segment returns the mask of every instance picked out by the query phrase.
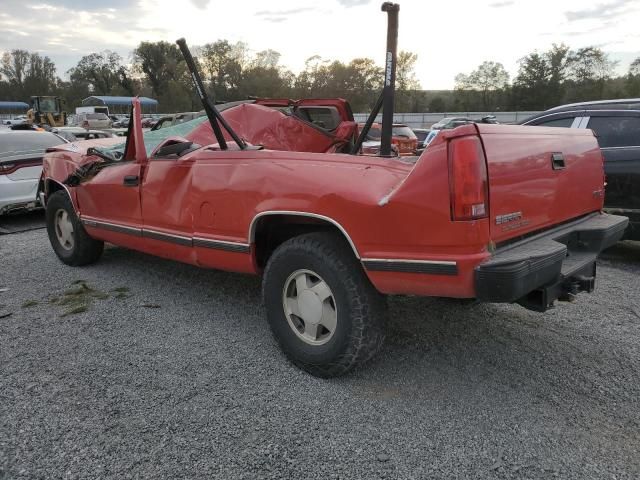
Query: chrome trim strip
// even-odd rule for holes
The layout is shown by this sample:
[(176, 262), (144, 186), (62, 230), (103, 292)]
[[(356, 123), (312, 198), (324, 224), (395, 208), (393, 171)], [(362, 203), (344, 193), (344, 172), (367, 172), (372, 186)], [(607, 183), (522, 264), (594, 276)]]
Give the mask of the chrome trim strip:
[(632, 214), (640, 214), (640, 209), (634, 209), (615, 207), (604, 207), (604, 211), (611, 214), (621, 214), (623, 215), (627, 213)]
[(67, 186), (60, 182), (51, 178), (46, 178), (44, 179), (45, 183), (45, 189), (47, 190), (46, 197), (48, 198), (50, 195), (49, 189), (47, 187), (47, 181), (49, 181), (56, 184), (64, 189), (69, 197), (70, 200), (73, 206), (75, 212), (78, 217), (80, 217), (80, 213), (78, 209), (73, 200), (73, 197), (70, 192)]
[[(547, 110), (545, 115), (541, 115), (534, 118), (528, 122), (522, 125), (530, 125), (530, 123), (550, 116), (568, 114), (581, 113), (583, 118), (588, 112), (606, 113), (638, 113), (640, 110), (632, 109), (622, 109), (618, 108), (604, 109), (597, 109), (589, 108), (590, 105), (597, 102), (588, 102), (589, 104), (578, 110), (556, 111), (553, 109)], [(576, 107), (580, 108), (581, 104), (570, 104), (558, 107), (554, 107), (559, 109), (567, 107)], [(607, 103), (607, 101), (599, 101), (602, 103)]]
[(250, 245), (245, 243), (232, 242), (226, 241), (216, 240), (199, 237), (193, 237), (193, 246), (223, 250), (232, 252), (245, 253), (250, 253)]
[[(585, 109), (581, 109), (583, 110), (578, 110), (564, 111), (554, 112), (552, 111), (544, 115), (538, 116), (532, 119), (526, 123), (522, 124), (524, 126), (529, 126), (531, 123), (544, 118), (556, 115), (574, 114), (577, 113), (583, 114), (585, 113)], [(537, 126), (539, 125), (534, 125)]]
[(632, 145), (630, 146), (625, 146), (607, 147), (601, 147), (600, 149), (604, 151), (605, 150), (616, 150), (634, 148), (640, 148), (640, 145)]
[(575, 128), (580, 129), (587, 129), (587, 126), (590, 120), (590, 116), (585, 116), (581, 117), (575, 117), (580, 119), (579, 125)]
[(362, 261), (379, 262), (387, 262), (410, 263), (421, 264), (444, 265), (449, 265), (456, 266), (458, 262), (454, 261), (449, 261), (427, 260), (400, 259), (394, 259), (372, 258), (363, 258)]
[(124, 225), (107, 222), (93, 219), (94, 218), (81, 217), (81, 222), (86, 225), (92, 227), (99, 228), (120, 233), (125, 233), (132, 234), (136, 236), (142, 236), (142, 229), (136, 227), (132, 227)]
[(193, 246), (192, 238), (184, 236), (162, 232), (154, 230), (142, 228), (142, 235), (143, 237), (177, 244), (187, 246)]
[(437, 275), (458, 275), (457, 262), (453, 261), (418, 260), (398, 259), (374, 259), (368, 258), (361, 261), (366, 270), (373, 271), (395, 272), (408, 273), (432, 274)]
[(283, 210), (272, 210), (261, 212), (255, 215), (250, 224), (248, 235), (249, 244), (253, 244), (255, 241), (255, 230), (257, 221), (264, 216), (271, 215), (287, 215), (309, 217), (325, 221), (330, 223), (337, 227), (347, 240), (355, 254), (356, 258), (360, 259), (360, 256), (356, 247), (352, 239), (342, 225), (332, 218), (322, 215), (308, 212)]
[(133, 235), (190, 247), (199, 247), (215, 249), (239, 253), (250, 253), (250, 244), (198, 237), (191, 237), (163, 232), (151, 229), (132, 227), (94, 219), (90, 217), (81, 217), (82, 223), (90, 227), (100, 228), (121, 233), (133, 234)]
[(582, 122), (583, 117), (577, 116), (575, 117), (574, 117), (573, 121), (569, 128), (576, 129), (577, 129), (581, 126), (580, 125)]

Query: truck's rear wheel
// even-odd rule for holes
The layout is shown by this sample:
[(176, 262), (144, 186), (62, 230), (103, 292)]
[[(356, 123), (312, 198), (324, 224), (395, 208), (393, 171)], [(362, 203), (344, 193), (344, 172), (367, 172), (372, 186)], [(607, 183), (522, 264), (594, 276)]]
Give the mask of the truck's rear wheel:
[(104, 242), (93, 239), (88, 235), (76, 214), (70, 199), (65, 191), (60, 190), (53, 193), (48, 200), (46, 208), (46, 219), (48, 235), (53, 249), (59, 259), (67, 265), (79, 266), (96, 262), (103, 252)]
[(339, 376), (370, 359), (379, 349), (383, 343), (386, 312), (385, 298), (373, 288), (347, 244), (340, 236), (330, 233), (310, 233), (290, 239), (277, 248), (269, 260), (263, 277), (263, 293), (269, 324), (276, 339), (287, 356), (294, 364), (316, 376), (325, 377)]

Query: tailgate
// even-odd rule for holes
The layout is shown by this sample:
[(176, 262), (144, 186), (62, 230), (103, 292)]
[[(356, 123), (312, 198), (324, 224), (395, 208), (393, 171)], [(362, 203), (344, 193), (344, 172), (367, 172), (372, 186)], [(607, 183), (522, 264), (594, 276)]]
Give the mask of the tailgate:
[(603, 159), (596, 139), (590, 130), (529, 126), (483, 125), (478, 123), (477, 127), (483, 142), (487, 160), (489, 184), (490, 231), (492, 241), (497, 243), (535, 231), (540, 230), (601, 209), (603, 204), (604, 184)]

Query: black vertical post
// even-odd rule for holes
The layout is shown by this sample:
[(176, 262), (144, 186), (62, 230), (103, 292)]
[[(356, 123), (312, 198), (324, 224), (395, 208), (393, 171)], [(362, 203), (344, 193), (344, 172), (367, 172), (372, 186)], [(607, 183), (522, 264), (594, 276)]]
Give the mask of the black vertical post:
[(381, 140), (380, 155), (389, 157), (391, 155), (393, 116), (394, 112), (396, 67), (397, 48), (399, 5), (391, 2), (384, 2), (381, 9), (388, 14), (387, 41), (385, 64), (385, 72), (383, 94), (383, 110)]

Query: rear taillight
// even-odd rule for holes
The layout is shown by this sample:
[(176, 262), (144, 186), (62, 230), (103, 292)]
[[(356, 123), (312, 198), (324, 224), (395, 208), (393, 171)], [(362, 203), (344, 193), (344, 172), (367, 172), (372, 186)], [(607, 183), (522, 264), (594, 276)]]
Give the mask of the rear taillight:
[(487, 171), (484, 151), (479, 137), (473, 136), (454, 138), (449, 144), (449, 170), (452, 220), (471, 220), (488, 217), (488, 194)]

